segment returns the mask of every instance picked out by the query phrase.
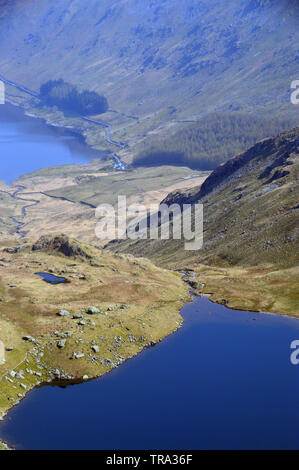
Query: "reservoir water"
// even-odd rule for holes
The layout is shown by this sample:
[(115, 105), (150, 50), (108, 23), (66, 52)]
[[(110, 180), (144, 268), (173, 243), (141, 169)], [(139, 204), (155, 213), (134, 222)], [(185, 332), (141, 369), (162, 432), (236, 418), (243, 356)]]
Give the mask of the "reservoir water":
[[(210, 302), (207, 298), (195, 298), (193, 302), (186, 304), (182, 311), (185, 322), (181, 329), (154, 347), (145, 351), (103, 377), (91, 382), (65, 388), (47, 386), (33, 391), (15, 408), (11, 410), (0, 426), (0, 438), (17, 448), (30, 449), (295, 449), (299, 447), (299, 366), (290, 364), (291, 342), (299, 339), (299, 320), (280, 316), (234, 311)], [(17, 108), (0, 106), (1, 179), (10, 182), (23, 174), (42, 167), (72, 163), (84, 163), (93, 156), (80, 139), (59, 129), (49, 128), (40, 121), (25, 117)]]
[(185, 322), (181, 329), (154, 347), (145, 351), (103, 377), (94, 381), (64, 388), (46, 386), (29, 393), (20, 405), (13, 409), (0, 427), (0, 437), (20, 449), (299, 449), (299, 412), (298, 401), (299, 367), (290, 363), (290, 343), (295, 339), (299, 339), (299, 321), (287, 317), (230, 310), (220, 305), (211, 303), (207, 298), (196, 298), (193, 302), (185, 305), (182, 311)]
[(101, 153), (91, 149), (85, 144), (83, 138), (71, 131), (55, 127), (48, 126), (41, 120), (30, 117), (24, 115), (20, 108), (8, 104), (0, 106), (0, 146), (1, 164), (0, 179), (9, 184), (20, 176), (27, 173), (43, 168), (51, 166), (71, 164), (75, 163), (80, 164), (88, 163), (92, 158), (101, 157)]

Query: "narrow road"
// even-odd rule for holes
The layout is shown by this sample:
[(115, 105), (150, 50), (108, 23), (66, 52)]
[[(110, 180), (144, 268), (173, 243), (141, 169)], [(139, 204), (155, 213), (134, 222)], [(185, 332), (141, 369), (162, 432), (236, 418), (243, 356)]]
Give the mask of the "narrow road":
[(80, 118), (86, 121), (97, 125), (106, 128), (106, 139), (109, 144), (114, 145), (120, 148), (123, 148), (127, 145), (122, 142), (117, 142), (111, 139), (111, 130), (112, 126), (110, 124), (92, 119), (82, 116)]
[[(81, 118), (86, 121), (103, 127), (106, 129), (106, 139), (109, 144), (116, 146), (120, 148), (125, 148), (126, 144), (122, 142), (117, 142), (111, 139), (111, 130), (112, 126), (110, 124), (100, 121), (95, 120), (88, 118), (82, 116)], [(121, 162), (120, 158), (114, 153), (113, 152), (112, 156), (115, 161), (114, 169), (122, 171), (126, 170), (129, 167), (123, 162)]]
[(25, 93), (28, 94), (33, 97), (38, 98), (39, 98), (39, 95), (35, 92), (13, 82), (6, 79), (0, 75), (0, 81), (1, 81), (6, 84), (12, 86)]

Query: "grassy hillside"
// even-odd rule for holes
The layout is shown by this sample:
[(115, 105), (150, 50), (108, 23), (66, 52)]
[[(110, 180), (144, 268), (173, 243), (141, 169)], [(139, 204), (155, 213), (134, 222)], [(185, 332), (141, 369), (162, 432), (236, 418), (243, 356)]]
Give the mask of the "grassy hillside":
[(181, 203), (202, 201), (204, 205), (204, 248), (199, 252), (185, 251), (181, 240), (159, 241), (144, 240), (117, 242), (110, 246), (117, 252), (127, 251), (136, 254), (150, 257), (160, 264), (178, 269), (193, 268), (206, 283), (205, 292), (218, 292), (213, 298), (230, 300), (229, 305), (273, 312), (298, 314), (299, 308), (298, 275), (298, 211), (299, 187), (298, 182), (299, 160), (299, 127), (276, 137), (264, 140), (242, 154), (221, 165), (208, 177), (200, 188), (194, 188), (189, 191), (177, 191), (166, 198), (168, 205), (174, 202)]
[[(22, 244), (1, 241), (0, 289), (1, 301), (0, 324), (0, 337), (5, 346), (5, 364), (0, 364), (0, 419), (7, 413), (8, 409), (20, 402), (27, 392), (42, 383), (53, 381), (62, 384), (90, 379), (104, 374), (179, 328), (182, 321), (179, 310), (188, 297), (188, 289), (178, 274), (159, 269), (146, 260), (103, 252), (92, 246), (60, 235), (55, 237), (46, 235), (33, 245), (27, 241)], [(49, 272), (67, 279), (67, 283), (56, 285), (48, 284), (34, 273)], [(62, 309), (64, 316), (57, 315)]]
[[(49, 196), (63, 198), (76, 202), (84, 202), (96, 207), (100, 204), (104, 203), (108, 203), (113, 205), (117, 203), (119, 194), (127, 196), (129, 202), (144, 198), (146, 194), (154, 191), (162, 193), (167, 188), (171, 186), (175, 186), (188, 180), (192, 173), (189, 168), (177, 168), (173, 166), (161, 166), (158, 168), (139, 168), (138, 170), (125, 172), (118, 172), (111, 173), (106, 176), (88, 180), (79, 180), (77, 185), (64, 186), (45, 193)], [(207, 176), (206, 172), (197, 172), (199, 178)]]

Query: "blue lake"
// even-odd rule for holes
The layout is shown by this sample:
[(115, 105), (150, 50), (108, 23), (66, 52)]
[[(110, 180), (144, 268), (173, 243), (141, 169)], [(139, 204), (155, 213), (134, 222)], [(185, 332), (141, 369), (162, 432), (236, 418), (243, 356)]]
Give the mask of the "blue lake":
[(186, 304), (182, 311), (185, 321), (182, 328), (159, 344), (135, 357), (105, 376), (94, 381), (65, 388), (47, 386), (29, 393), (22, 403), (10, 412), (6, 420), (0, 426), (0, 435), (3, 439), (21, 449), (252, 449), (299, 449), (299, 412), (298, 401), (299, 367), (290, 363), (290, 342), (299, 338), (299, 320), (279, 316), (229, 310), (221, 305), (211, 303), (207, 298), (197, 298), (191, 303)]
[(83, 138), (70, 131), (55, 127), (48, 126), (41, 120), (30, 117), (24, 115), (22, 111), (18, 108), (9, 104), (0, 106), (0, 152), (1, 158), (0, 175), (0, 179), (9, 184), (22, 175), (45, 167), (77, 163), (82, 164), (86, 163), (93, 158), (100, 157), (101, 153), (90, 149), (84, 142)]

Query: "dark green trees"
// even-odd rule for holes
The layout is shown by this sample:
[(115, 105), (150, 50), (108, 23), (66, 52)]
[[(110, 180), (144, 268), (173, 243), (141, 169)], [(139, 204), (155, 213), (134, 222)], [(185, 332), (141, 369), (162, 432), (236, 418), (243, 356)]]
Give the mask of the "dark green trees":
[(214, 112), (206, 116), (195, 123), (187, 126), (171, 135), (153, 141), (151, 146), (145, 148), (143, 152), (136, 156), (133, 163), (136, 166), (156, 166), (165, 164), (185, 166), (196, 169), (209, 170), (216, 168), (219, 164), (236, 155), (244, 151), (261, 139), (275, 135), (284, 130), (292, 127), (295, 124), (291, 120), (258, 116), (241, 113), (219, 113)]
[(105, 97), (95, 92), (86, 90), (80, 93), (75, 86), (60, 79), (58, 80), (51, 80), (42, 85), (40, 89), (40, 97), (43, 102), (50, 106), (56, 106), (62, 110), (84, 115), (94, 115), (101, 114), (107, 111), (108, 107), (108, 103)]

